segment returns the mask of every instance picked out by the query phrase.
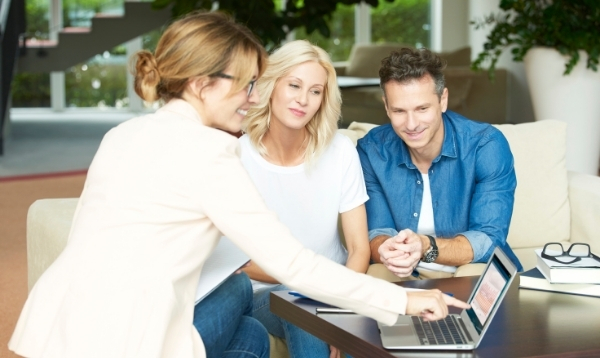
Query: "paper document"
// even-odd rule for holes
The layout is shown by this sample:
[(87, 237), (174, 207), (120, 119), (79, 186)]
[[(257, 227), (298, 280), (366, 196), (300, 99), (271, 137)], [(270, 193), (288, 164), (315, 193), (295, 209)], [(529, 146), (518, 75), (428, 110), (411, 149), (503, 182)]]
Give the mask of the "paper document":
[(233, 273), (249, 261), (249, 257), (227, 238), (223, 236), (214, 250), (204, 264), (197, 288), (195, 300), (196, 304), (214, 290)]

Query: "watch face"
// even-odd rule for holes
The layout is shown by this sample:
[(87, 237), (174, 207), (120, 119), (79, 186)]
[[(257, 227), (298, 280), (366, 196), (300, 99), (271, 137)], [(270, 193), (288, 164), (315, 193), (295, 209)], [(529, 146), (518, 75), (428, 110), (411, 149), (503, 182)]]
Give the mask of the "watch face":
[(424, 260), (422, 260), (426, 263), (430, 263), (435, 261), (435, 260), (438, 256), (438, 250), (431, 248), (433, 249), (428, 250), (428, 251), (424, 256)]
[(428, 235), (425, 235), (429, 238), (431, 246), (429, 248), (425, 253), (422, 260), (423, 262), (428, 263), (434, 262), (437, 258), (439, 253), (435, 240), (432, 236)]

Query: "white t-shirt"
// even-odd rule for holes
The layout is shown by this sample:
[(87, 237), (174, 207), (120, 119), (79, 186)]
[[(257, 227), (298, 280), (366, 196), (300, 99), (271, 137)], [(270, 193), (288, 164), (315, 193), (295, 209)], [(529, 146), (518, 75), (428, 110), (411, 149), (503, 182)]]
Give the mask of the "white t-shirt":
[[(433, 208), (432, 203), (432, 199), (428, 174), (421, 173), (423, 184), (423, 194), (422, 203), (418, 226), (417, 233), (424, 235), (429, 235), (436, 236), (435, 229)], [(417, 267), (435, 271), (440, 271), (453, 273), (458, 269), (454, 266), (450, 266), (433, 263), (425, 263), (420, 261)]]
[[(266, 203), (267, 207), (277, 213), (279, 220), (289, 228), (294, 236), (306, 247), (340, 264), (346, 264), (347, 252), (341, 243), (338, 232), (338, 214), (356, 208), (368, 200), (362, 171), (358, 154), (352, 142), (342, 134), (336, 134), (331, 143), (307, 172), (304, 164), (291, 167), (278, 166), (267, 161), (258, 152), (246, 134), (239, 139), (241, 150), (241, 159), (243, 164)], [(274, 285), (253, 280), (253, 290)]]

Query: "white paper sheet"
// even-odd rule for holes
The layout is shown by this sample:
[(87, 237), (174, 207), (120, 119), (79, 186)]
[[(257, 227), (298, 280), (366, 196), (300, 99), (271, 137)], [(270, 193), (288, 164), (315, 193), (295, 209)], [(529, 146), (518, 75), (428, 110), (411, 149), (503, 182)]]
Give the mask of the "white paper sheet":
[(249, 261), (249, 257), (227, 238), (222, 236), (217, 246), (205, 263), (198, 284), (196, 295), (196, 304), (213, 291), (226, 279), (237, 270)]

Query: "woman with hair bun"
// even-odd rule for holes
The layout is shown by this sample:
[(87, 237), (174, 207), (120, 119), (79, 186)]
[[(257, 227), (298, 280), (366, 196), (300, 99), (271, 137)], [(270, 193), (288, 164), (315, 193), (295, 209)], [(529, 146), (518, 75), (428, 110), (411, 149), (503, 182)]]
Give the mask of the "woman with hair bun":
[[(266, 66), (266, 52), (248, 29), (223, 14), (195, 12), (173, 23), (162, 35), (154, 54), (142, 51), (135, 58), (135, 91), (146, 101), (162, 100), (165, 104), (154, 113), (129, 120), (110, 130), (105, 136), (90, 166), (84, 188), (78, 203), (66, 248), (36, 283), (27, 300), (8, 347), (21, 356), (66, 358), (115, 357), (267, 357), (269, 353), (267, 332), (250, 315), (252, 308), (252, 290), (246, 274), (235, 275), (207, 297), (194, 312), (195, 291), (203, 265), (222, 235), (227, 236), (267, 273), (289, 286), (319, 300), (351, 309), (389, 324), (394, 323), (398, 314), (426, 312), (428, 318), (437, 319), (446, 316), (448, 304), (464, 306), (461, 302), (434, 291), (412, 293), (389, 283), (352, 272), (304, 248), (266, 206), (240, 162), (238, 139), (226, 132), (238, 132), (249, 108), (260, 99), (254, 85)], [(194, 314), (206, 318), (197, 330), (193, 323)]]

